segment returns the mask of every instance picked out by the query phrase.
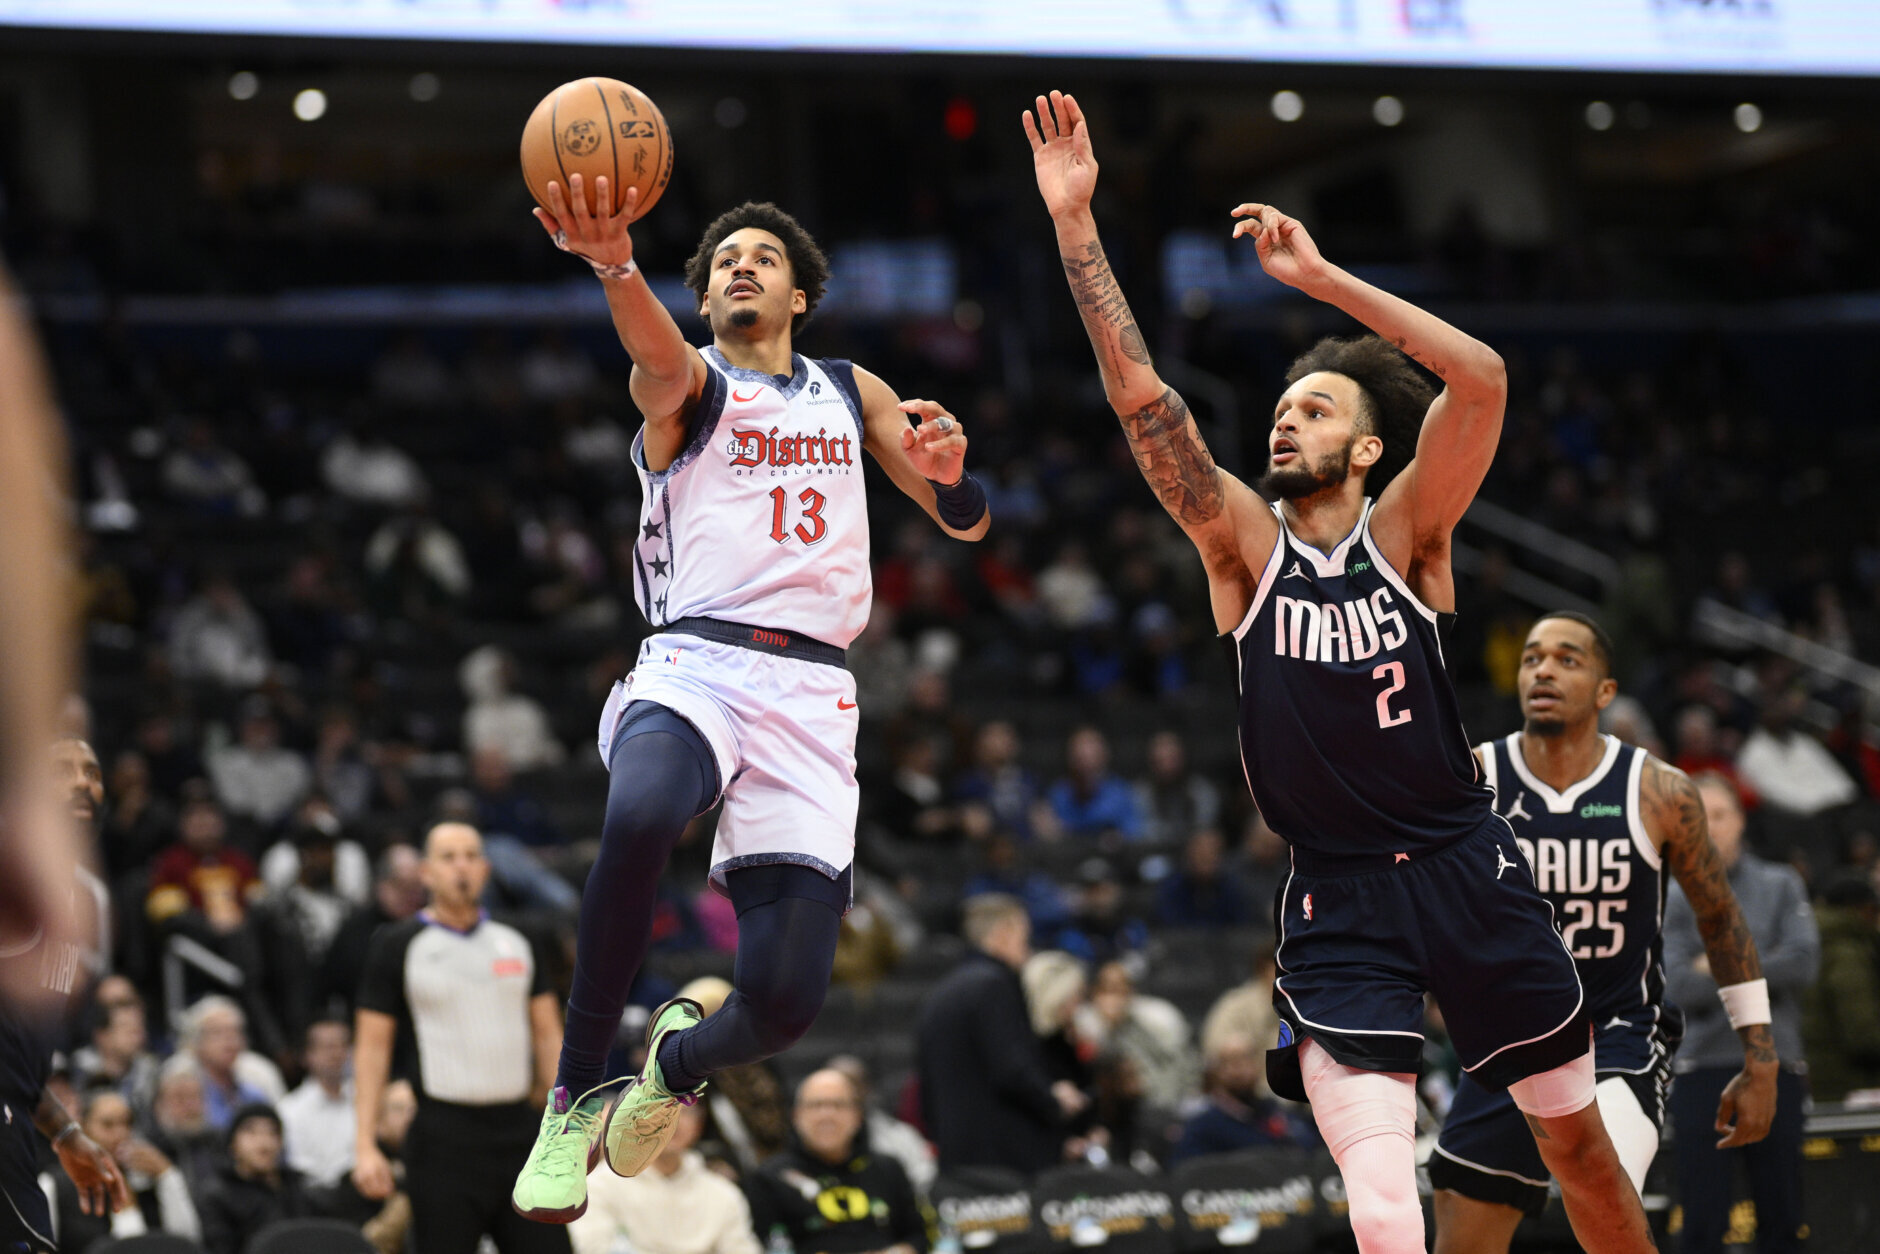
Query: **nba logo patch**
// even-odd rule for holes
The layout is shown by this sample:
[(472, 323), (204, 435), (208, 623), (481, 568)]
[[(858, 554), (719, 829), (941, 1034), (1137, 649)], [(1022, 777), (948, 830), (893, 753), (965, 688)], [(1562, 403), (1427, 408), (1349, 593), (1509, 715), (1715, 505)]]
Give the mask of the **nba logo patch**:
[(683, 652), (683, 648), (675, 648), (667, 653), (663, 660), (667, 664), (672, 665), (676, 665), (680, 657)]
[(1312, 897), (1310, 893), (1306, 893), (1302, 903), (1304, 916), (1307, 921), (1311, 921), (1313, 914)]

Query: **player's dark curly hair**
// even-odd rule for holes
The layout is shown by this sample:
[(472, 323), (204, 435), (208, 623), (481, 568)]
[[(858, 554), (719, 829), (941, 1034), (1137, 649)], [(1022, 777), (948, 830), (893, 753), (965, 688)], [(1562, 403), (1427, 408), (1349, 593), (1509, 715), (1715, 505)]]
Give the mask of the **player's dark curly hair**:
[(1324, 371), (1344, 375), (1357, 384), (1365, 401), (1355, 426), (1359, 434), (1376, 434), (1383, 442), (1382, 455), (1366, 474), (1365, 494), (1380, 499), (1385, 488), (1412, 460), (1422, 421), (1437, 394), (1437, 389), (1403, 352), (1375, 334), (1346, 339), (1326, 337), (1293, 362), (1284, 377), (1288, 387), (1309, 374)]
[(794, 217), (771, 202), (745, 202), (719, 215), (705, 228), (697, 249), (685, 266), (685, 284), (701, 301), (707, 293), (715, 250), (726, 237), (739, 229), (754, 228), (769, 232), (782, 242), (795, 287), (805, 292), (806, 309), (792, 319), (792, 334), (800, 333), (823, 296), (829, 275), (828, 261), (816, 242)]

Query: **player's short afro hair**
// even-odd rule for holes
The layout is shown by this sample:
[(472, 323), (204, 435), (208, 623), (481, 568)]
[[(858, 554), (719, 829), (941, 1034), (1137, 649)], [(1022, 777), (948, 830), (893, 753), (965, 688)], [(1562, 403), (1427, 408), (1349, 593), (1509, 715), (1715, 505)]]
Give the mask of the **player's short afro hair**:
[(771, 202), (746, 202), (723, 212), (706, 227), (696, 250), (685, 266), (685, 284), (702, 301), (707, 294), (715, 251), (727, 236), (747, 227), (766, 231), (780, 239), (791, 270), (793, 285), (805, 293), (806, 309), (792, 319), (792, 335), (802, 332), (822, 297), (830, 274), (827, 259), (813, 237), (794, 217)]
[(1288, 369), (1284, 380), (1289, 387), (1308, 374), (1324, 371), (1344, 375), (1358, 385), (1366, 404), (1358, 417), (1361, 433), (1378, 435), (1384, 444), (1381, 456), (1366, 474), (1365, 493), (1376, 500), (1414, 456), (1420, 426), (1438, 390), (1403, 352), (1375, 334), (1346, 339), (1327, 337), (1296, 359)]

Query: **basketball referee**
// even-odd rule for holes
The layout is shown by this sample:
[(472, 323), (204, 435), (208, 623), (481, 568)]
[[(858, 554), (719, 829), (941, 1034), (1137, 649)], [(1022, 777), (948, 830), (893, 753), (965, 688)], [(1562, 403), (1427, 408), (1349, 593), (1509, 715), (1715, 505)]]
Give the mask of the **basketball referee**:
[(503, 1254), (568, 1254), (566, 1228), (530, 1223), (512, 1211), (508, 1192), (532, 1145), (561, 1048), (560, 996), (550, 989), (529, 942), (517, 930), (488, 919), (478, 904), (490, 873), (478, 831), (464, 823), (446, 822), (433, 826), (426, 839), (422, 869), (431, 904), (412, 919), (382, 927), (372, 940), (359, 993), (356, 1021), (355, 1100), (358, 1134), (354, 1182), (365, 1197), (383, 1200), (395, 1187), (391, 1168), (373, 1139), (385, 1086), (394, 1069), (411, 1079), (420, 1105), (406, 1142), (404, 1187), (412, 1204), (412, 1254), (473, 1254), (486, 1233)]

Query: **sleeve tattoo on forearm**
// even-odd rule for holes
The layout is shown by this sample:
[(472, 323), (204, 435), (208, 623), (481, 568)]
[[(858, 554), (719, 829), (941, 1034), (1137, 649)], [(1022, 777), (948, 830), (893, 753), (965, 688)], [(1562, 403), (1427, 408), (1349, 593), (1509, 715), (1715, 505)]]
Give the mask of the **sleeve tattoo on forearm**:
[(1225, 497), (1219, 472), (1183, 399), (1170, 387), (1155, 401), (1120, 419), (1138, 467), (1164, 507), (1182, 524), (1199, 526), (1221, 515), (1225, 507)]
[[(1101, 365), (1119, 374), (1121, 365), (1112, 354), (1119, 353), (1130, 361), (1145, 365), (1151, 360), (1145, 342), (1099, 241), (1093, 240), (1085, 246), (1086, 257), (1062, 256), (1062, 260), (1073, 295)], [(1113, 344), (1107, 333), (1110, 329), (1116, 333)]]
[[(1757, 948), (1729, 884), (1728, 873), (1709, 838), (1703, 802), (1697, 788), (1684, 773), (1650, 761), (1640, 785), (1647, 811), (1654, 812), (1665, 833), (1664, 856), (1692, 907), (1715, 981), (1724, 987), (1757, 979), (1762, 975)], [(1749, 1032), (1751, 1045), (1774, 1059), (1774, 1050), (1767, 1026)]]

